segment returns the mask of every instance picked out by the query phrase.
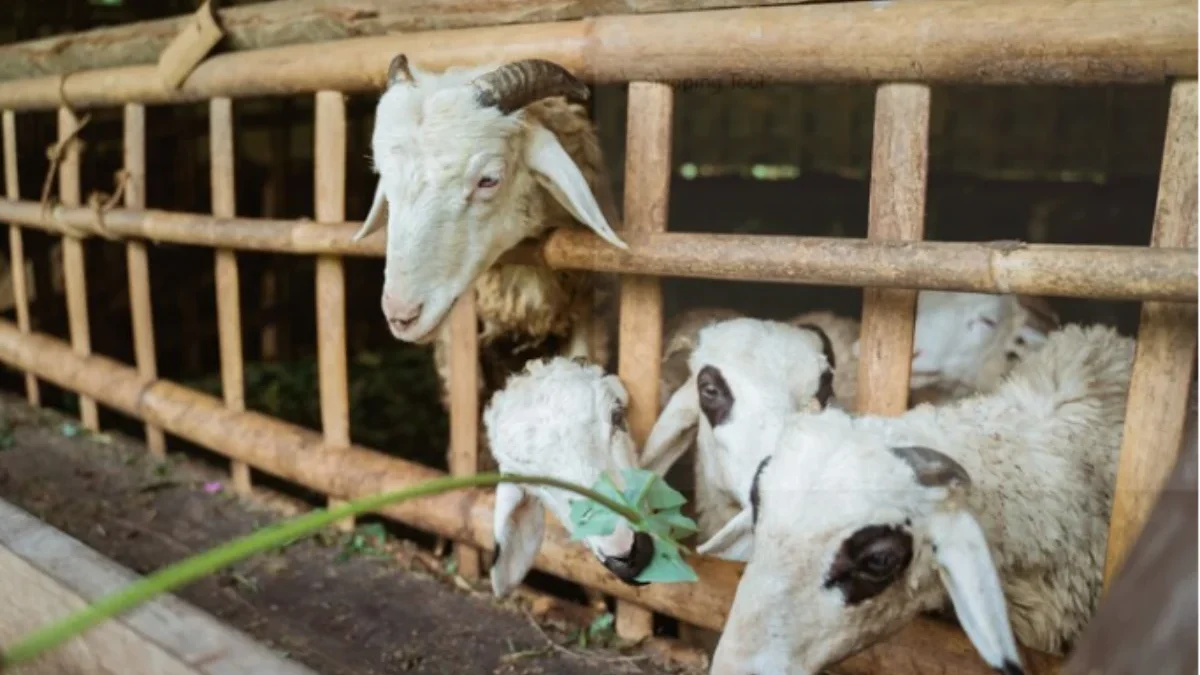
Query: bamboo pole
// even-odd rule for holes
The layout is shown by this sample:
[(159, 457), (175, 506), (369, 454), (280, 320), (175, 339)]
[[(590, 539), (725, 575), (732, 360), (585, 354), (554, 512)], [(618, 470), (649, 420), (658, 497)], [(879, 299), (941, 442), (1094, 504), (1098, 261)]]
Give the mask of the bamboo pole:
[[(222, 386), (225, 404), (233, 411), (245, 410), (243, 355), (241, 329), (239, 272), (236, 251), (231, 248), (220, 248), (215, 253), (214, 271)], [(212, 208), (214, 216), (232, 218), (236, 210), (235, 158), (232, 101), (228, 98), (214, 98), (210, 103), (210, 140)], [(252, 488), (250, 466), (235, 459), (230, 466), (232, 487), (237, 494), (249, 494)]]
[[(18, 326), (22, 332), (28, 334), (31, 330), (30, 312), (23, 238), (20, 228), (15, 224), (9, 226), (10, 260), (15, 310)], [(11, 200), (19, 200), (18, 150), (14, 111), (3, 111), (2, 121), (4, 152), (5, 189), (7, 198)], [(27, 398), (31, 406), (37, 407), (41, 405), (40, 390), (36, 377), (30, 373), (24, 373)]]
[[(474, 289), (470, 288), (453, 306), (449, 320), (449, 342), (448, 357), (450, 373), (448, 387), (450, 406), (450, 442), (448, 468), (452, 475), (471, 475), (479, 470), (480, 426), (479, 349), (477, 318)], [(482, 550), (460, 543), (454, 550), (458, 574), (465, 579), (473, 581), (481, 577), (483, 568)]]
[[(869, 209), (868, 239), (884, 241), (913, 241), (923, 239), (927, 179), (930, 103), (930, 90), (926, 84), (886, 83), (877, 88)], [(864, 292), (859, 359), (857, 408), (859, 412), (878, 415), (898, 415), (907, 411), (917, 291), (909, 289), (889, 288), (865, 288)]]
[[(139, 373), (147, 383), (157, 379), (157, 374), (148, 253), (145, 242), (140, 240), (128, 240), (126, 247), (131, 319), (136, 364)], [(127, 173), (124, 197), (126, 206), (132, 209), (145, 209), (146, 164), (145, 159), (145, 108), (139, 104), (127, 104), (124, 109), (124, 167)], [(160, 428), (147, 424), (145, 428), (146, 444), (152, 455), (161, 458), (166, 456), (165, 436)]]
[[(1197, 250), (1192, 247), (1159, 247), (1035, 244), (1009, 242), (873, 241), (852, 238), (631, 232), (625, 235), (631, 249), (627, 252), (616, 250), (591, 233), (581, 229), (555, 231), (540, 248), (522, 246), (512, 251), (505, 260), (527, 264), (545, 263), (552, 268), (672, 277), (845, 286), (918, 288), (971, 292), (1008, 293), (1116, 300), (1150, 300), (1196, 302), (1197, 290)], [(384, 247), (381, 237), (349, 242), (361, 223), (319, 224), (301, 221), (242, 218), (228, 219), (199, 214), (113, 209), (105, 213), (105, 226), (112, 235), (181, 244), (301, 254), (383, 257)], [(58, 234), (94, 227), (94, 213), (89, 209), (56, 208), (44, 217), (37, 202), (0, 200), (0, 219)]]
[[(173, 434), (313, 490), (353, 498), (411, 486), (445, 476), (440, 471), (357, 446), (338, 451), (329, 450), (320, 434), (255, 412), (233, 412), (215, 398), (162, 379), (147, 386), (134, 369), (103, 356), (80, 357), (61, 341), (41, 334), (23, 335), (11, 322), (0, 320), (0, 360), (62, 387), (87, 393), (126, 414), (157, 425)], [(687, 557), (699, 580), (695, 583), (628, 586), (605, 569), (585, 547), (571, 540), (561, 524), (550, 517), (535, 568), (715, 631), (722, 628), (745, 564), (701, 556)], [(838, 669), (850, 675), (917, 675), (929, 672), (951, 672), (964, 675), (991, 675), (962, 632), (942, 623), (919, 618), (896, 636), (843, 662)], [(494, 491), (477, 489), (439, 495), (390, 507), (380, 513), (399, 522), (489, 550), (494, 544), (492, 529)], [(1030, 651), (1026, 663), (1029, 675), (1055, 673), (1061, 659)]]
[(383, 86), (389, 60), (400, 51), (420, 66), (438, 70), (450, 66), (533, 57), (554, 60), (591, 82), (720, 80), (724, 82), (920, 80), (941, 83), (1035, 84), (1160, 82), (1171, 76), (1197, 76), (1197, 6), (1186, 0), (1010, 0), (1001, 4), (959, 0), (907, 0), (888, 4), (862, 2), (601, 17), (577, 21), (411, 33), (349, 39), (318, 46), (298, 45), (213, 56), (199, 65), (178, 90), (162, 88), (153, 65), (122, 67), (0, 83), (0, 109), (47, 109), (68, 101), (75, 107), (196, 101), (217, 96), (240, 97), (333, 91), (379, 91)]
[[(334, 450), (350, 447), (349, 400), (345, 326), (345, 277), (341, 257), (325, 254), (316, 258), (316, 311), (319, 385), (322, 427), (325, 442)], [(346, 116), (344, 95), (335, 91), (320, 91), (315, 97), (314, 146), (314, 187), (316, 220), (320, 223), (345, 221)], [(351, 531), (354, 526), (354, 518), (339, 522), (339, 528)], [(337, 505), (340, 500), (330, 497), (329, 507)]]
[[(85, 356), (91, 353), (91, 347), (87, 295), (87, 281), (85, 263), (85, 251), (82, 239), (68, 234), (62, 238), (65, 293), (67, 304), (70, 339), (76, 353)], [(58, 138), (60, 143), (66, 143), (59, 166), (59, 190), (61, 203), (69, 208), (81, 205), (80, 168), (80, 142), (73, 138), (79, 125), (78, 118), (71, 109), (64, 107), (58, 109)], [(89, 431), (99, 431), (98, 409), (94, 399), (80, 395), (79, 401), (81, 422)]]
[[(625, 232), (666, 232), (668, 220), (672, 166), (671, 149), (673, 109), (673, 91), (670, 85), (650, 82), (630, 82), (628, 97), (625, 191)], [(652, 276), (628, 276), (620, 279), (619, 365), (618, 373), (629, 392), (628, 425), (635, 444), (640, 447), (646, 440), (658, 414), (660, 361), (662, 348), (662, 297), (660, 279)], [(616, 631), (623, 639), (640, 640), (653, 634), (653, 613), (630, 603), (617, 603)]]
[[(1105, 590), (1111, 584), (1142, 527), (1178, 457), (1187, 414), (1187, 404), (1196, 358), (1197, 334), (1197, 308), (1194, 300), (1190, 303), (1147, 302), (1143, 304), (1128, 399), (1112, 509), (1105, 566)], [(1195, 79), (1175, 83), (1171, 93), (1167, 128), (1151, 247), (1196, 247), (1197, 241), (1197, 86)]]

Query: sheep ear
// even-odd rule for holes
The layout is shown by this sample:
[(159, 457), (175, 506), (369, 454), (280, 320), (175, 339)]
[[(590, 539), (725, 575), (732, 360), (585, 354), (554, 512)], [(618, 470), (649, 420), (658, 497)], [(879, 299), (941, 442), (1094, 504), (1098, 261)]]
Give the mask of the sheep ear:
[(540, 126), (534, 125), (529, 128), (531, 134), (526, 159), (539, 181), (571, 215), (613, 246), (627, 251), (628, 246), (614, 231), (605, 217), (583, 174), (559, 142), (554, 133)]
[(949, 594), (961, 626), (984, 660), (998, 672), (1016, 674), (1024, 672), (1009, 621), (1004, 594), (984, 533), (975, 519), (965, 510), (935, 513), (931, 518), (929, 530), (941, 579)]
[(674, 393), (656, 421), (649, 435), (640, 458), (641, 467), (664, 477), (668, 470), (696, 440), (699, 417), (698, 397), (694, 378), (691, 378)]
[(714, 556), (737, 561), (748, 561), (752, 550), (753, 540), (753, 513), (751, 509), (743, 509), (708, 540), (697, 547), (697, 553), (703, 555)]
[(352, 238), (352, 242), (357, 242), (379, 229), (386, 223), (388, 215), (388, 207), (381, 180), (377, 185), (372, 204), (363, 225)]
[(912, 470), (915, 478), (920, 485), (931, 488), (965, 488), (970, 486), (971, 478), (964, 468), (958, 462), (941, 452), (921, 446), (890, 447), (892, 454), (907, 463)]
[(497, 486), (494, 513), (494, 538), (495, 542), (494, 561), (490, 574), (494, 596), (504, 597), (520, 584), (532, 567), (534, 559), (542, 541), (544, 529), (544, 510), (540, 502), (517, 485), (502, 482)]

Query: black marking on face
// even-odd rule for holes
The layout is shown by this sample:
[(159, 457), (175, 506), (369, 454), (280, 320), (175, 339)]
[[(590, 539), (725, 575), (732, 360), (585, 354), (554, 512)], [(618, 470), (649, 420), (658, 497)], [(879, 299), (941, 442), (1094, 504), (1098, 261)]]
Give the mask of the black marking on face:
[(499, 542), (495, 542), (493, 550), (493, 560), (498, 561), (500, 557), (501, 549)]
[(700, 407), (711, 426), (716, 427), (728, 419), (734, 402), (734, 397), (726, 381), (718, 368), (709, 365), (703, 367), (697, 375), (697, 387)]
[(811, 331), (817, 334), (822, 344), (823, 353), (828, 364), (828, 369), (822, 372), (819, 379), (816, 397), (821, 409), (825, 409), (829, 400), (833, 395), (833, 379), (836, 368), (836, 361), (832, 344), (825, 331), (816, 325), (806, 323), (797, 325), (797, 327)]
[(612, 409), (610, 421), (613, 429), (628, 432), (626, 413), (626, 410), (624, 406), (618, 405)]
[(1024, 675), (1024, 670), (1017, 664), (1011, 661), (1006, 660), (1001, 668), (996, 670), (1004, 675)]
[(878, 595), (899, 578), (912, 561), (912, 536), (902, 528), (891, 525), (871, 525), (860, 529), (843, 542), (830, 567), (824, 585), (826, 589), (838, 588), (842, 593), (847, 606), (857, 605)]
[(764, 469), (771, 459), (770, 455), (761, 461), (754, 475), (750, 491), (750, 497), (752, 512), (752, 525), (756, 525), (759, 508), (759, 481)]

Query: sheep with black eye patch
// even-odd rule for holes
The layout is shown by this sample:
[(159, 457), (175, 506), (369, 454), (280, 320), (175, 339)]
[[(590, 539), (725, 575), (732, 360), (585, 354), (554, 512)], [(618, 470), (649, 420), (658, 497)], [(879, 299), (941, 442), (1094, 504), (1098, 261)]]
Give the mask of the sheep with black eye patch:
[[(820, 331), (798, 328), (782, 322), (741, 317), (708, 323), (699, 330), (694, 348), (687, 354), (688, 378), (672, 395), (652, 429), (641, 456), (641, 466), (664, 476), (676, 461), (695, 445), (694, 500), (702, 554), (727, 523), (748, 505), (750, 483), (762, 447), (769, 447), (776, 429), (771, 422), (783, 414), (801, 410), (818, 411), (830, 403), (832, 376), (828, 341)], [(725, 557), (744, 560), (745, 550), (730, 550)], [(674, 486), (686, 495), (691, 491)]]
[[(591, 488), (606, 472), (618, 487), (623, 487), (623, 470), (636, 467), (636, 449), (625, 422), (629, 395), (618, 377), (581, 358), (556, 357), (545, 361), (529, 361), (522, 372), (511, 376), (504, 388), (495, 394), (484, 412), (485, 432), (501, 472), (550, 477)], [(544, 509), (548, 509), (569, 530), (571, 502), (581, 497), (560, 488), (503, 483), (496, 490), (494, 536), (496, 544), (491, 576), (494, 593), (501, 597), (520, 584), (532, 566), (544, 532)], [(584, 543), (611, 572), (629, 584), (649, 565), (654, 553), (653, 541), (644, 533), (635, 533), (623, 519), (610, 535), (584, 538)]]
[(753, 548), (712, 663), (711, 675), (810, 675), (899, 631), (918, 614), (951, 608), (986, 664), (1007, 675), (1023, 673), (1016, 643), (1059, 656), (1080, 635), (1096, 608), (1100, 594), (1113, 489), (1135, 344), (1109, 327), (1069, 325), (1049, 336), (1043, 348), (1018, 365), (996, 390), (940, 407), (923, 405), (897, 417), (852, 416), (841, 410), (781, 415), (755, 473), (752, 506), (733, 520), (744, 525), (728, 541), (753, 538)]

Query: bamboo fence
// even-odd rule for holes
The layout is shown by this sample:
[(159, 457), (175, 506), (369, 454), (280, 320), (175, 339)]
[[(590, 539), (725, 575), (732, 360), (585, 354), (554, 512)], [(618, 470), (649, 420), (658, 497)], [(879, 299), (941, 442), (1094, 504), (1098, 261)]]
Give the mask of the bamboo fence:
[[(22, 273), (14, 276), (17, 323), (0, 321), (0, 360), (26, 375), (29, 400), (38, 405), (38, 378), (80, 394), (84, 424), (96, 428), (98, 403), (145, 421), (150, 451), (161, 453), (168, 432), (230, 457), (237, 489), (249, 489), (252, 468), (341, 500), (425, 481), (441, 472), (350, 443), (347, 412), (344, 258), (383, 256), (383, 237), (353, 243), (345, 212), (345, 93), (380, 90), (390, 57), (402, 51), (427, 68), (531, 57), (553, 59), (591, 82), (630, 82), (624, 235), (631, 250), (617, 251), (588, 232), (559, 232), (510, 252), (510, 260), (621, 274), (619, 374), (631, 390), (630, 430), (643, 439), (657, 414), (663, 276), (864, 287), (863, 356), (859, 377), (865, 411), (894, 415), (905, 408), (916, 289), (922, 288), (1144, 301), (1113, 512), (1105, 579), (1110, 579), (1137, 533), (1178, 448), (1196, 345), (1196, 73), (1196, 5), (1185, 0), (1014, 0), (1005, 3), (911, 0), (899, 3), (835, 3), (589, 18), (560, 22), (417, 32), (221, 54), (203, 61), (177, 90), (163, 89), (152, 66), (135, 65), (0, 83), (7, 199), (0, 203), (0, 220), (10, 222), (12, 271), (25, 270), (20, 228), (48, 231), (64, 238), (71, 343), (31, 332)], [(1172, 82), (1167, 135), (1151, 247), (923, 242), (932, 84), (1042, 84)], [(694, 82), (861, 81), (877, 83), (868, 237), (860, 239), (666, 233), (674, 91)], [(322, 431), (314, 432), (244, 409), (237, 267), (238, 250), (317, 256), (317, 311)], [(238, 97), (315, 95), (315, 221), (237, 217), (233, 196), (232, 106)], [(215, 249), (223, 401), (156, 377), (146, 242), (169, 242)], [(712, 631), (723, 626), (743, 565), (704, 557), (692, 558), (699, 583), (624, 586), (554, 523), (535, 562), (536, 568), (618, 598), (617, 627), (624, 637), (649, 637), (654, 611)], [(198, 214), (145, 209), (144, 105), (207, 100), (211, 105), (213, 213)], [(91, 353), (81, 241), (90, 235), (126, 241), (136, 358), (133, 366)], [(921, 619), (895, 637), (839, 664), (842, 673), (988, 672), (961, 631)], [(125, 106), (125, 209), (81, 205), (78, 144), (69, 141), (82, 108)], [(463, 575), (481, 576), (480, 551), (492, 548), (492, 494), (470, 490), (391, 507), (384, 515), (453, 540)], [(451, 315), (451, 473), (472, 473), (477, 467), (478, 413), (474, 298), (467, 294)], [(48, 209), (16, 194), (16, 143), (20, 111), (57, 109), (65, 151), (58, 167), (61, 203)], [(1029, 652), (1029, 673), (1055, 673), (1059, 659)]]

